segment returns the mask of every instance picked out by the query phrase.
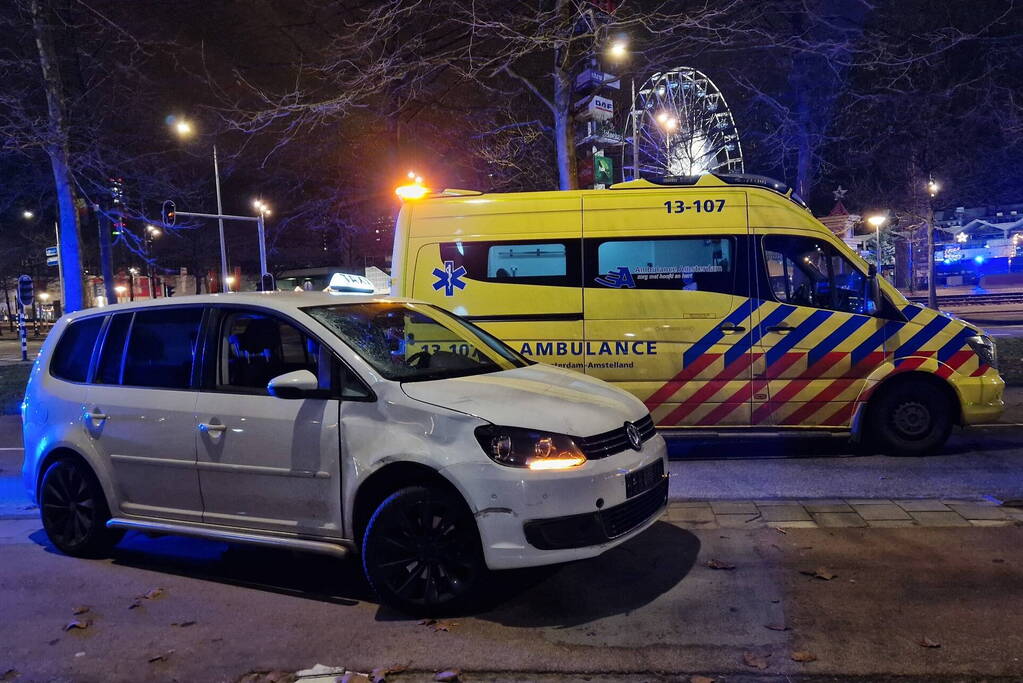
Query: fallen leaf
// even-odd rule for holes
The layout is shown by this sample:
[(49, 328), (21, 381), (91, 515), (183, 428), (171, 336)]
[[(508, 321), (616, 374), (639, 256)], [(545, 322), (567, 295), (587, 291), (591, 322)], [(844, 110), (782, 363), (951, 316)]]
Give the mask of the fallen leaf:
[(6, 682), (8, 681), (12, 681), (19, 677), (21, 673), (16, 669), (12, 668), (5, 671), (0, 677), (0, 681)]
[(834, 573), (825, 568), (822, 567), (815, 570), (801, 570), (800, 573), (808, 576), (827, 581), (837, 578), (837, 574)]
[(767, 657), (757, 655), (751, 652), (745, 652), (743, 656), (743, 663), (747, 666), (761, 670), (765, 670), (768, 666)]
[(89, 612), (91, 608), (88, 606), (77, 606), (73, 608), (72, 613), (77, 616)]
[(340, 677), (334, 680), (338, 683), (370, 683), (370, 678), (365, 674), (354, 672), (347, 672)]
[(735, 565), (731, 564), (715, 559), (710, 559), (704, 564), (709, 568), (716, 570), (731, 570), (735, 569)]
[(73, 629), (77, 629), (84, 630), (91, 626), (92, 622), (91, 620), (86, 619), (84, 620), (73, 620), (66, 624), (63, 630), (65, 631), (69, 631)]
[(993, 564), (994, 563), (1004, 563), (1005, 561), (1004, 559), (1000, 558), (996, 558), (992, 559)]
[(166, 594), (166, 589), (158, 587), (152, 589), (139, 597), (149, 600), (153, 600), (158, 599), (162, 597)]
[(74, 657), (77, 658), (84, 657), (86, 656), (86, 652), (82, 651), (80, 652), (75, 653)]
[(796, 662), (803, 663), (807, 663), (812, 662), (817, 660), (817, 657), (811, 653), (807, 651), (795, 651), (791, 653), (791, 659)]
[(419, 622), (419, 625), (431, 627), (436, 632), (442, 631), (447, 632), (458, 625), (457, 622), (447, 621), (443, 621), (435, 619), (424, 619)]
[(162, 661), (166, 661), (175, 651), (172, 649), (163, 653), (150, 657), (148, 660), (149, 663), (153, 663)]
[(406, 671), (409, 665), (395, 665), (387, 667), (380, 667), (373, 669), (370, 675), (370, 680), (374, 683), (385, 683), (386, 679), (388, 675), (400, 673)]
[(788, 532), (783, 528), (779, 527), (776, 527), (776, 531), (784, 535), (787, 535)]
[(132, 602), (128, 607), (129, 610), (134, 610), (132, 609), (140, 608), (142, 605), (141, 599), (136, 599), (132, 601)]
[(940, 648), (942, 644), (927, 637), (923, 637), (918, 641), (918, 645), (925, 648)]
[(716, 679), (700, 675), (695, 675), (690, 677), (690, 683), (715, 683)]
[(196, 624), (196, 621), (192, 620), (188, 620), (190, 621), (176, 622), (170, 625), (182, 628), (188, 627)]
[(791, 630), (789, 626), (782, 624), (766, 624), (764, 628), (775, 631), (786, 631)]
[(459, 681), (460, 671), (459, 669), (453, 669), (440, 672), (434, 675), (434, 680), (443, 683), (456, 683)]

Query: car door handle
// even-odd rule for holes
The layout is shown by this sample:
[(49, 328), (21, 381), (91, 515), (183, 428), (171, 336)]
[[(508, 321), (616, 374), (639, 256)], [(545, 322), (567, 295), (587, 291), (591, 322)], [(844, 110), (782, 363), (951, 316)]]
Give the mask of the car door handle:
[(732, 323), (724, 323), (719, 326), (719, 330), (720, 330), (726, 334), (740, 333), (745, 331), (745, 327), (736, 325)]
[(785, 333), (793, 331), (795, 327), (787, 325), (781, 324), (783, 325), (776, 325), (768, 327), (767, 330), (769, 332), (781, 333)]
[(226, 425), (221, 424), (201, 423), (198, 426), (199, 431), (206, 433), (222, 433), (227, 429)]
[(109, 417), (107, 414), (98, 412), (86, 412), (86, 418), (91, 420), (102, 421), (109, 419)]

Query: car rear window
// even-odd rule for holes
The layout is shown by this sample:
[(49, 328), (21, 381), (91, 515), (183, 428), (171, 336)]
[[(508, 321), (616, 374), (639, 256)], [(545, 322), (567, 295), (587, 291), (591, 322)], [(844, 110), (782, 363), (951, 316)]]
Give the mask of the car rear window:
[(94, 346), (103, 322), (103, 316), (98, 316), (71, 322), (62, 335), (54, 351), (50, 366), (50, 372), (54, 377), (73, 382), (85, 382), (87, 377)]
[(133, 386), (184, 389), (189, 387), (202, 314), (202, 309), (198, 307), (166, 309), (161, 307), (137, 312), (131, 328), (123, 372), (123, 385)]

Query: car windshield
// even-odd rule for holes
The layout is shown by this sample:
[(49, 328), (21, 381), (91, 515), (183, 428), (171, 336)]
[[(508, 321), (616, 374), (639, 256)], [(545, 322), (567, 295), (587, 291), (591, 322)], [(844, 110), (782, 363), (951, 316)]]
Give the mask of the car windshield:
[(303, 308), (302, 310), (325, 326), (349, 346), (385, 378), (397, 381), (421, 381), (495, 372), (530, 365), (529, 361), (486, 332), (434, 306), (400, 302), (373, 302), (369, 303), (347, 303)]

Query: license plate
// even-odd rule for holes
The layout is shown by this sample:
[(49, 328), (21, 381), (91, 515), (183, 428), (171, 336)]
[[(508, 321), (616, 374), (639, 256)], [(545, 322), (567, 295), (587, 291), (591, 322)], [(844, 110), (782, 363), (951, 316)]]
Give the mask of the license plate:
[(642, 493), (654, 487), (664, 477), (663, 460), (659, 460), (641, 469), (626, 475), (626, 497), (629, 498)]

